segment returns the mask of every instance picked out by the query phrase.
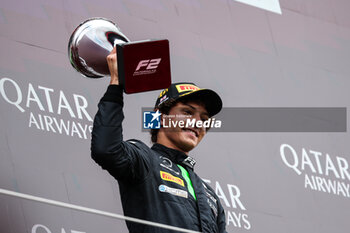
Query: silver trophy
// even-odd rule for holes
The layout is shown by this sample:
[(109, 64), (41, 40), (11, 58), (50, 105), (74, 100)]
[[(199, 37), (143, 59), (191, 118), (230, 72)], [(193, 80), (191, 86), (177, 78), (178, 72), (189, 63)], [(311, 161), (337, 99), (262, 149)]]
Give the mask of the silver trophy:
[(90, 78), (100, 78), (110, 74), (106, 58), (113, 48), (118, 44), (129, 42), (129, 40), (120, 30), (116, 24), (109, 20), (104, 18), (90, 18), (82, 23), (75, 29), (70, 38), (68, 46), (68, 52), (70, 61), (73, 67), (84, 76)]

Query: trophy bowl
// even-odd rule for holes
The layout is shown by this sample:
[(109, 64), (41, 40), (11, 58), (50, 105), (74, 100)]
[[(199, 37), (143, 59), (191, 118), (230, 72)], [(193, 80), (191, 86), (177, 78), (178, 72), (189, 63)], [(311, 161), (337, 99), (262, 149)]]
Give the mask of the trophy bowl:
[(68, 45), (68, 53), (71, 65), (84, 76), (90, 78), (101, 78), (110, 74), (106, 58), (115, 45), (129, 42), (129, 40), (120, 30), (116, 24), (109, 20), (104, 18), (90, 18), (82, 23), (75, 29), (70, 38)]

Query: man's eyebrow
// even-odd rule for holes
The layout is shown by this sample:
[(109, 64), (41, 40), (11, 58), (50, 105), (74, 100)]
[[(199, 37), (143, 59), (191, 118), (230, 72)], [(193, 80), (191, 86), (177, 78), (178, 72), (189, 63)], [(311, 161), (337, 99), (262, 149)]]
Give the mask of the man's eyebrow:
[[(193, 109), (194, 110), (195, 110), (197, 109), (193, 106), (189, 104), (185, 103), (184, 104), (184, 105), (189, 107)], [(209, 114), (206, 109), (205, 112), (203, 114), (209, 117)]]
[(189, 107), (193, 109), (194, 111), (196, 108), (189, 104), (185, 103), (184, 104), (184, 105)]

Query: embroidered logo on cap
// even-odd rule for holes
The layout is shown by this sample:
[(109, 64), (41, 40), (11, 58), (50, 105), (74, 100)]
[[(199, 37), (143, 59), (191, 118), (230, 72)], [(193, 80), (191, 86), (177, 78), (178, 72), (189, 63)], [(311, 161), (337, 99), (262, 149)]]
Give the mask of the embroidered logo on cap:
[(180, 93), (186, 91), (195, 91), (200, 89), (200, 88), (194, 85), (190, 84), (178, 84), (180, 85), (176, 85), (177, 91)]

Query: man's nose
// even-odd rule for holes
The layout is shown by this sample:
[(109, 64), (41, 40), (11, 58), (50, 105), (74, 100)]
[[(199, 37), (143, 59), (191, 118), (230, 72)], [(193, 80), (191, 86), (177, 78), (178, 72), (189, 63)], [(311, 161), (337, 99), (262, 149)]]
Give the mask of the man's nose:
[(200, 114), (198, 113), (194, 113), (191, 118), (196, 120), (197, 121), (201, 120)]
[[(202, 121), (201, 116), (199, 113), (196, 113), (192, 115), (192, 119), (195, 119), (196, 123), (198, 121)], [(202, 128), (204, 127), (197, 127), (197, 124), (195, 124), (195, 128), (203, 129)]]

